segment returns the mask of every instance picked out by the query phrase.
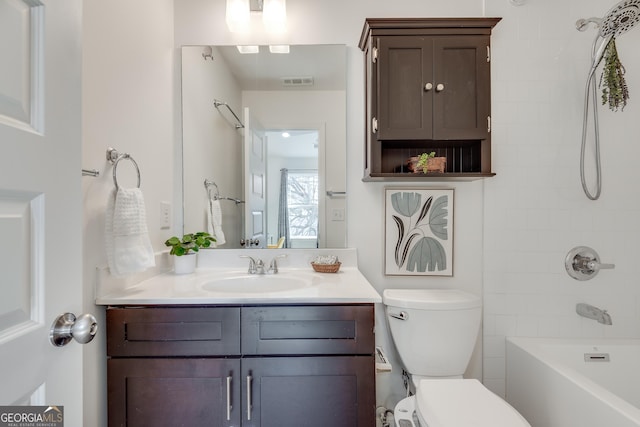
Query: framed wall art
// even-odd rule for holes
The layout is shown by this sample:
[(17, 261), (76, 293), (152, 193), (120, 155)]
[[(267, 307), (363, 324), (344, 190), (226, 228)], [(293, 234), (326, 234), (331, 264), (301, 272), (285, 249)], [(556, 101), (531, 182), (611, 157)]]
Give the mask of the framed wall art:
[(407, 188), (385, 188), (385, 246), (385, 275), (428, 275), (453, 276), (453, 251), (454, 189)]

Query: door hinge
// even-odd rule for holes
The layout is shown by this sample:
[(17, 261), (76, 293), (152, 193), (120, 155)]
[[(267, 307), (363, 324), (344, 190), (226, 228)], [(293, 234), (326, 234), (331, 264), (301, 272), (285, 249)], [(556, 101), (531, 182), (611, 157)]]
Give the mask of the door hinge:
[(377, 47), (373, 47), (372, 52), (372, 62), (375, 63), (377, 62), (378, 54), (378, 49)]
[(487, 132), (490, 133), (491, 133), (491, 118), (489, 115), (487, 118)]
[(489, 63), (491, 62), (491, 53), (490, 46), (487, 45), (486, 50), (487, 48), (487, 56), (486, 60), (488, 64)]

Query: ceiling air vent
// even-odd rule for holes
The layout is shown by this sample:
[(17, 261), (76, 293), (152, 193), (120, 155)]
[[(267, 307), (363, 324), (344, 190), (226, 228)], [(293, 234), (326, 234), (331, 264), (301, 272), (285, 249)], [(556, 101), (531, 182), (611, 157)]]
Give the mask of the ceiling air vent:
[(309, 76), (310, 77), (283, 77), (282, 80), (282, 85), (285, 86), (311, 86), (315, 83), (313, 77)]

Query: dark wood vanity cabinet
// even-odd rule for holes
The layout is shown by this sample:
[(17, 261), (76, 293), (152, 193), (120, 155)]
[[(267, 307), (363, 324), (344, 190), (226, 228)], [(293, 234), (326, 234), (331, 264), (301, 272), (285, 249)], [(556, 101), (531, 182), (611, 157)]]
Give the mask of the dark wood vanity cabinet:
[(264, 427), (335, 426), (370, 426), (375, 424), (375, 402), (374, 317), (372, 304), (349, 305), (174, 307), (110, 307), (107, 311), (108, 393), (109, 426), (260, 426)]
[[(387, 19), (366, 19), (359, 46), (365, 52), (366, 84), (366, 131), (365, 180), (392, 178), (476, 178), (493, 175), (491, 168), (490, 60), (490, 32), (500, 18), (421, 18)], [(432, 151), (439, 157), (448, 158), (445, 173), (412, 174), (406, 166), (409, 157)]]

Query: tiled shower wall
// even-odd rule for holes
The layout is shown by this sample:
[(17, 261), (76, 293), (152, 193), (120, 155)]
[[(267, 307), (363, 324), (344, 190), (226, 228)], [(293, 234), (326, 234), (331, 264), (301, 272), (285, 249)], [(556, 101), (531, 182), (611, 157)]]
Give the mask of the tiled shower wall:
[[(499, 395), (505, 395), (505, 336), (581, 337), (640, 337), (640, 282), (636, 268), (640, 260), (640, 180), (637, 176), (640, 167), (640, 73), (640, 26), (621, 36), (617, 41), (618, 52), (625, 67), (631, 98), (623, 112), (610, 112), (607, 106), (599, 106), (603, 178), (603, 193), (598, 201), (590, 201), (584, 194), (580, 183), (579, 164), (584, 88), (590, 64), (591, 45), (596, 35), (595, 27), (579, 33), (574, 26), (577, 19), (605, 15), (616, 1), (590, 0), (527, 0), (523, 6), (515, 6), (508, 0), (486, 0), (486, 15), (503, 17), (492, 35), (493, 155), (495, 177), (485, 180), (483, 273), (484, 293), (484, 383)], [(616, 264), (615, 270), (603, 270), (592, 280), (581, 282), (572, 279), (565, 271), (564, 260), (568, 251), (578, 245), (590, 246), (599, 253), (603, 262)], [(609, 310), (613, 320), (613, 326), (605, 326), (576, 315), (574, 306), (581, 301)], [(589, 183), (593, 181), (593, 149), (587, 149)]]

